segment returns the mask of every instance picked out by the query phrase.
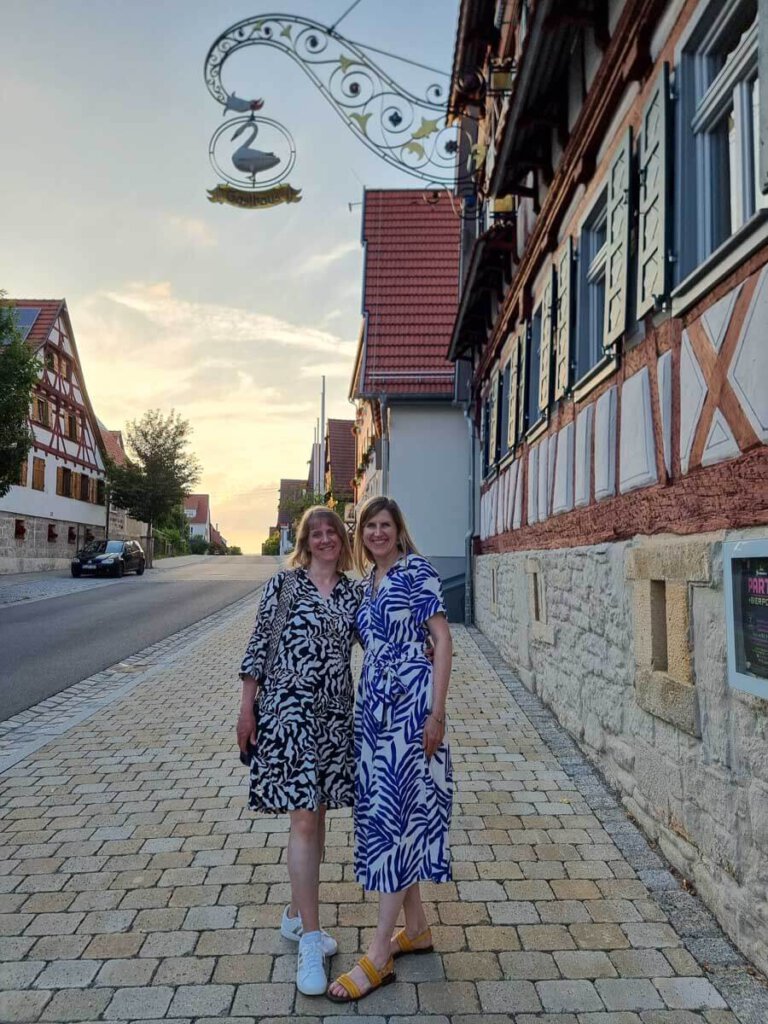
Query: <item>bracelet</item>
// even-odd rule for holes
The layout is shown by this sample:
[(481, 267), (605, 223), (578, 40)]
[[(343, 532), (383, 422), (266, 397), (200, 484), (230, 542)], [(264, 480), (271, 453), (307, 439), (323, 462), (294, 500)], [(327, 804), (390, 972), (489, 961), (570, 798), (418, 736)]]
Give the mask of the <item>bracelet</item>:
[(441, 717), (437, 716), (434, 712), (430, 711), (429, 716), (431, 717), (440, 724), (443, 725), (445, 724), (445, 716)]

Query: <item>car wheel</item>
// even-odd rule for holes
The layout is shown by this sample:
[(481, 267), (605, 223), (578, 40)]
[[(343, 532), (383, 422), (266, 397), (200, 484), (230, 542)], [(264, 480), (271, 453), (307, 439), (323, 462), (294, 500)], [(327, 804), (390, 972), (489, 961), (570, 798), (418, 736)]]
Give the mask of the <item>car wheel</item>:
[(71, 570), (71, 576), (74, 578), (79, 578), (81, 575), (81, 569), (72, 567)]
[(136, 575), (139, 576), (143, 575), (145, 568), (145, 564), (142, 560), (138, 565), (136, 571)]
[(117, 566), (117, 574), (118, 578), (122, 578), (124, 574), (125, 568), (123, 562), (119, 562)]

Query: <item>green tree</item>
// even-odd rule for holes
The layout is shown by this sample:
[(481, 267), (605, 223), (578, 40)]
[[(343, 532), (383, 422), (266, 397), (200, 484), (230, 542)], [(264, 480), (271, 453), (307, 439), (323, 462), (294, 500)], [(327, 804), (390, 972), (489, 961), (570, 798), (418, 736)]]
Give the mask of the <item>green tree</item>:
[(228, 554), (234, 556), (242, 556), (242, 550), (240, 546), (233, 545), (228, 548), (227, 551)]
[(22, 466), (34, 441), (34, 436), (29, 426), (29, 407), (33, 388), (41, 369), (41, 364), (22, 337), (18, 327), (15, 308), (4, 301), (5, 292), (0, 292), (0, 496), (6, 494), (12, 485), (18, 483)]
[(262, 555), (279, 555), (280, 539), (279, 532), (262, 543)]
[(111, 503), (129, 513), (132, 517), (148, 524), (148, 537), (152, 536), (153, 527), (182, 503), (184, 499), (199, 478), (200, 468), (197, 459), (188, 450), (191, 429), (188, 422), (173, 410), (166, 416), (158, 409), (146, 412), (143, 417), (128, 424), (126, 428), (127, 460), (123, 467), (110, 462), (107, 472)]
[(190, 538), (188, 546), (191, 554), (202, 555), (208, 554), (210, 547), (207, 541), (201, 536), (197, 535)]

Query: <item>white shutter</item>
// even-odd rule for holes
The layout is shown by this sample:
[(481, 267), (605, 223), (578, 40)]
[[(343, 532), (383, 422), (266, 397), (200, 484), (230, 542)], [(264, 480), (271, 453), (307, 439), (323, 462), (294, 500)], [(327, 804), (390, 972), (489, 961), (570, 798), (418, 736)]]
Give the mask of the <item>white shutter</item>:
[(517, 424), (519, 365), (519, 333), (516, 333), (513, 341), (510, 362), (511, 367), (509, 393), (508, 436), (508, 444), (510, 451), (514, 448), (517, 441)]
[(520, 327), (518, 334), (519, 356), (519, 386), (518, 409), (518, 437), (522, 439), (525, 433), (526, 427), (527, 394), (526, 365), (528, 342), (530, 335), (529, 322), (524, 322)]
[(659, 300), (666, 296), (668, 289), (669, 212), (668, 207), (669, 169), (669, 155), (672, 149), (668, 144), (670, 116), (669, 65), (665, 63), (643, 113), (638, 149), (639, 162), (637, 309), (638, 318), (653, 310)]
[(631, 151), (632, 132), (629, 128), (610, 167), (608, 179), (606, 292), (606, 299), (603, 343), (606, 348), (611, 347), (626, 330), (629, 252)]

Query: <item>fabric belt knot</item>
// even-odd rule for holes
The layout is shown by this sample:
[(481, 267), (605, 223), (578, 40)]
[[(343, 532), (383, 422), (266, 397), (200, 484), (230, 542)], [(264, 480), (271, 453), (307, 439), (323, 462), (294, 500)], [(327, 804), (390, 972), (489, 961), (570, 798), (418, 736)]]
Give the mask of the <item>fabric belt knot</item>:
[(401, 667), (408, 662), (424, 659), (423, 643), (419, 642), (404, 642), (402, 643), (389, 644), (373, 654), (373, 661), (375, 668), (375, 685), (369, 688), (366, 695), (371, 713), (376, 721), (381, 724), (387, 707), (393, 705), (407, 690), (407, 683), (402, 677)]

